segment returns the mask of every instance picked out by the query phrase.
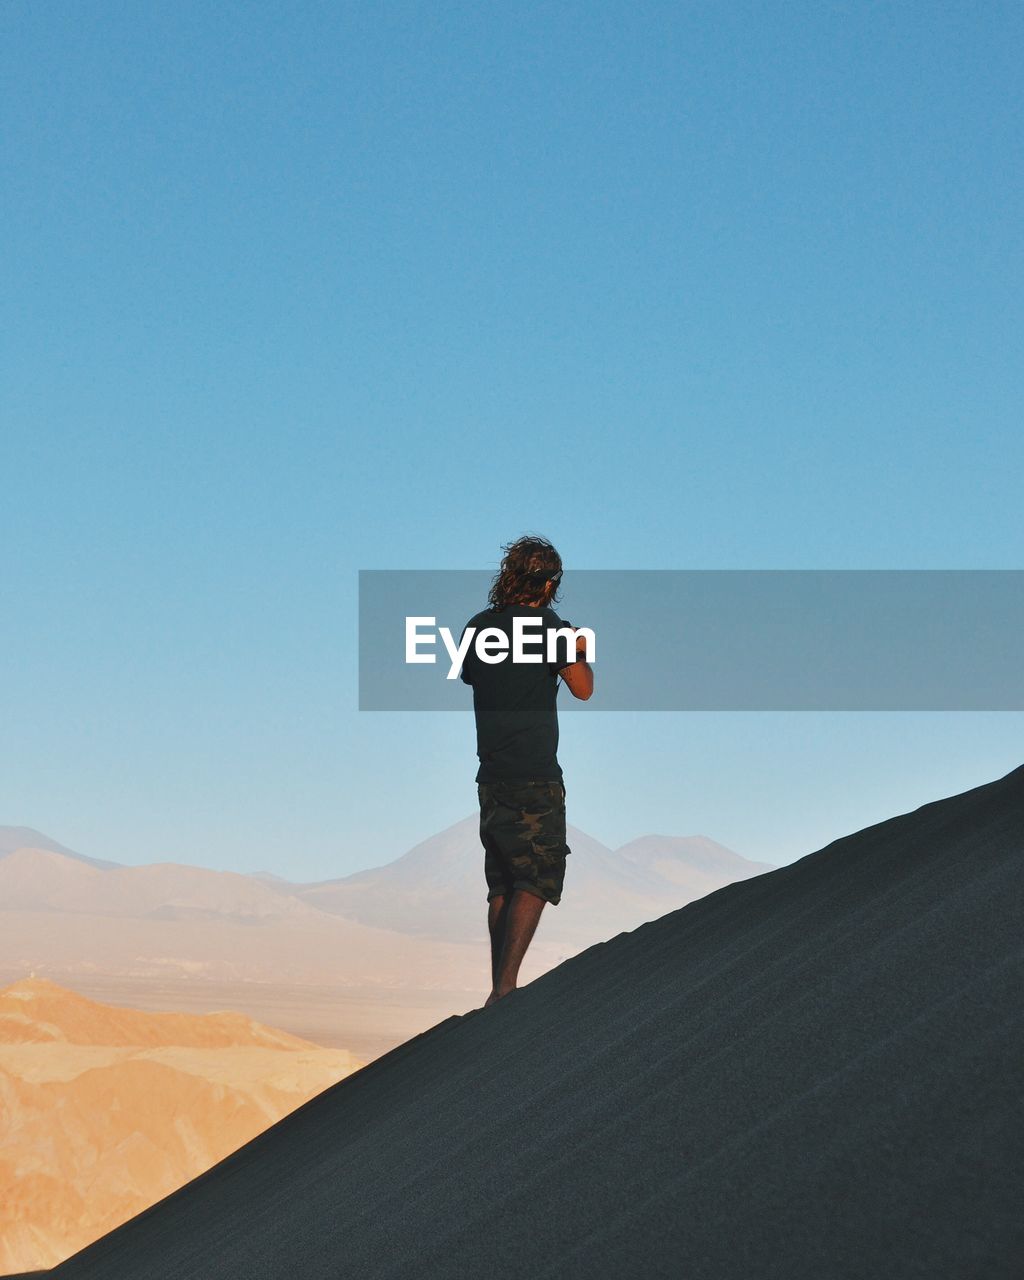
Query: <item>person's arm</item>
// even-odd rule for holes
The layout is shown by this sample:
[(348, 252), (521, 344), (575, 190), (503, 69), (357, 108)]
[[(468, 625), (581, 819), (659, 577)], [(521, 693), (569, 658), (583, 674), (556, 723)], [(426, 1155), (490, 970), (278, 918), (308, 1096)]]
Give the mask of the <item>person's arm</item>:
[(587, 700), (592, 696), (594, 684), (593, 669), (585, 659), (579, 659), (574, 663), (562, 669), (559, 673), (572, 694), (580, 700)]
[(587, 700), (592, 696), (594, 685), (593, 669), (584, 657), (579, 656), (581, 651), (585, 651), (586, 641), (585, 637), (577, 635), (576, 642), (577, 660), (573, 663), (568, 665), (560, 670), (559, 674), (572, 694), (580, 700)]

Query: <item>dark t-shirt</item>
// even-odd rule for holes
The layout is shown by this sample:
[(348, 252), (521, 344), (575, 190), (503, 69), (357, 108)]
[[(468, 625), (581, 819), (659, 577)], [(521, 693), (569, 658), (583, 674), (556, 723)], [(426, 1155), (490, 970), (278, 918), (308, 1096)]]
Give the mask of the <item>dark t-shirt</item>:
[[(488, 609), (471, 618), (464, 629), (475, 628), (474, 640), (463, 663), (461, 679), (473, 687), (479, 763), (476, 782), (517, 781), (562, 781), (562, 771), (557, 759), (559, 734), (556, 704), (559, 671), (576, 660), (574, 641), (558, 640), (556, 662), (547, 662), (547, 635), (552, 629), (567, 626), (551, 608), (512, 604), (499, 611)], [(509, 636), (509, 650), (500, 662), (488, 663), (477, 657), (475, 639), (483, 628), (498, 628)], [(542, 619), (541, 625), (525, 629), (524, 652), (542, 659), (538, 662), (518, 663), (512, 662), (513, 620), (517, 616)]]

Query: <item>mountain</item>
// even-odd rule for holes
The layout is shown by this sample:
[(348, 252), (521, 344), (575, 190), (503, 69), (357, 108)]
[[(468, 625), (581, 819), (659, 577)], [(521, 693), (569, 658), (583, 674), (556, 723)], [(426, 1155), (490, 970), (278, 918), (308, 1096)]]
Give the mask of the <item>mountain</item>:
[(98, 868), (109, 868), (120, 865), (114, 862), (90, 857), (75, 852), (33, 828), (21, 826), (0, 826), (0, 858), (15, 851), (26, 847), (43, 849), (60, 854)]
[(620, 847), (616, 855), (634, 868), (641, 868), (664, 881), (683, 887), (695, 897), (728, 883), (773, 869), (768, 864), (752, 863), (705, 836), (679, 837), (648, 835)]
[(493, 1006), (446, 1020), (318, 1096), (206, 1174), (63, 1264), (59, 1280), (253, 1280), (290, 1275), (323, 1280), (343, 1275), (444, 1280), (473, 1276), (575, 1280), (615, 1276), (741, 1280), (767, 1275), (806, 1280), (840, 1276), (1017, 1278), (1024, 1242), (1018, 1192), (1024, 1175), (1019, 1065), (1023, 1060), (1024, 770), (1022, 766), (1004, 778), (847, 835), (789, 866), (727, 886), (657, 920), (584, 951)]
[[(140, 866), (98, 865), (48, 847), (21, 847), (0, 858), (0, 970), (11, 973), (44, 972), (62, 979), (92, 973), (147, 979), (184, 977), (226, 981), (280, 981), (475, 990), (481, 979), (481, 950), (487, 947), (486, 894), (477, 818), (472, 816), (419, 844), (395, 862), (338, 879), (309, 885), (171, 863)], [(524, 981), (590, 944), (631, 928), (722, 884), (767, 870), (704, 838), (648, 837), (672, 848), (664, 855), (644, 857), (630, 846), (617, 853), (576, 828), (569, 828), (570, 855), (563, 901), (547, 911), (524, 971)]]
[[(615, 852), (572, 825), (566, 832), (570, 849), (563, 900), (545, 914), (543, 936), (571, 947), (585, 946), (659, 916), (663, 911), (732, 881), (770, 870), (765, 864), (750, 862), (706, 837), (676, 838), (648, 837)], [(473, 816), (420, 843), (393, 863), (309, 886), (289, 885), (289, 892), (319, 909), (370, 925), (427, 937), (481, 940), (486, 938), (486, 887), (483, 876), (477, 817)], [(633, 848), (647, 848), (647, 841), (660, 842), (664, 857), (645, 856)]]
[(363, 1065), (347, 1052), (325, 1049), (235, 1014), (147, 1013), (99, 1004), (46, 980), (27, 979), (0, 990), (0, 1269), (51, 1266), (139, 1212), (216, 1163), (315, 1094)]
[(293, 896), (278, 894), (254, 877), (171, 863), (100, 868), (57, 852), (39, 848), (21, 848), (0, 859), (0, 898), (6, 910), (49, 911), (137, 918), (181, 918), (214, 916), (253, 923), (293, 916), (308, 917), (316, 913)]
[(96, 973), (141, 979), (200, 979), (247, 982), (262, 981), (396, 984), (411, 971), (422, 984), (447, 986), (464, 954), (456, 945), (415, 939), (326, 913), (290, 894), (281, 894), (250, 877), (172, 864), (98, 869), (48, 850), (21, 849), (0, 859), (0, 969), (61, 975)]

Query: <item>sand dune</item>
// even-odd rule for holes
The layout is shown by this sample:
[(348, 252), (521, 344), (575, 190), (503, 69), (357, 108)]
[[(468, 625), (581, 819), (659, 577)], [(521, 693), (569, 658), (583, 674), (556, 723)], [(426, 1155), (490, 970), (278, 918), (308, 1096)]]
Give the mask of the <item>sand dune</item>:
[(1024, 1247), (1020, 1065), (1024, 1057), (1021, 921), (1024, 904), (1024, 766), (998, 781), (874, 825), (780, 870), (735, 884), (577, 956), (490, 1008), (447, 1020), (319, 1096), (209, 1173), (67, 1262), (56, 1273), (64, 1280), (279, 1280), (333, 1280), (337, 1276), (591, 1280), (596, 1276), (816, 1280), (844, 1277), (1016, 1279)]
[(175, 1013), (147, 1013), (103, 1006), (45, 980), (27, 979), (0, 990), (0, 1267), (5, 1271), (52, 1265), (201, 1173), (318, 1092), (363, 1065), (343, 1050), (326, 1050), (231, 1012), (200, 1016)]

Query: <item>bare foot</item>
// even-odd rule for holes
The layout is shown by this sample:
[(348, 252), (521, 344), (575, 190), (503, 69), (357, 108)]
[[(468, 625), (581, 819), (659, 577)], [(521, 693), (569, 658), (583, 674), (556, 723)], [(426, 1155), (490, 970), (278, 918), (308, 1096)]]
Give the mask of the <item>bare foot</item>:
[(516, 989), (514, 986), (505, 990), (492, 990), (485, 1003), (485, 1007), (489, 1006), (506, 996)]

